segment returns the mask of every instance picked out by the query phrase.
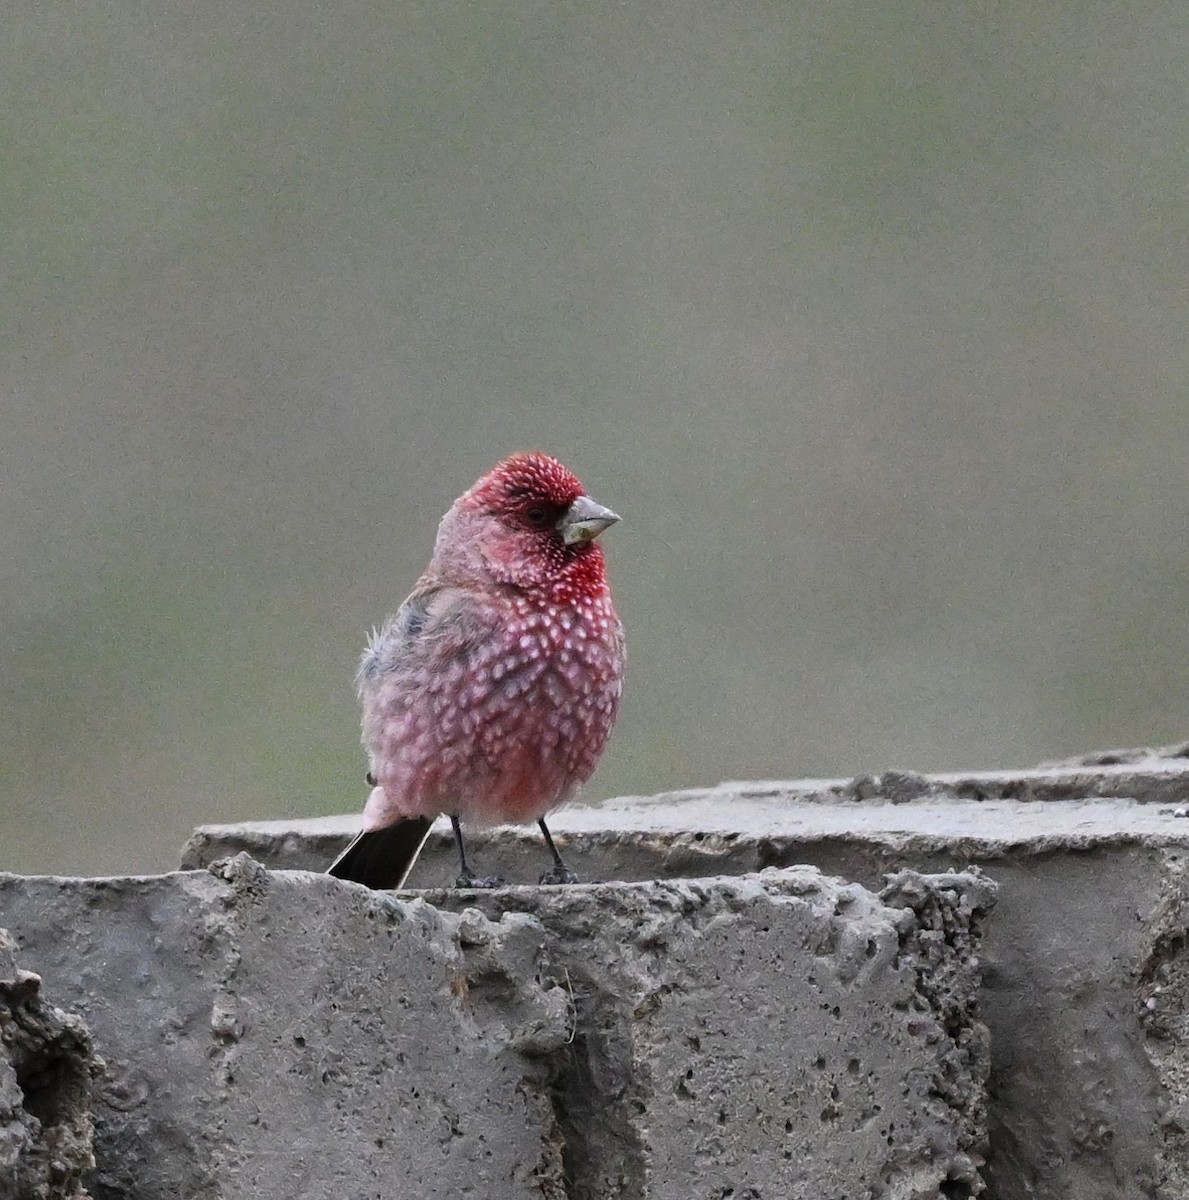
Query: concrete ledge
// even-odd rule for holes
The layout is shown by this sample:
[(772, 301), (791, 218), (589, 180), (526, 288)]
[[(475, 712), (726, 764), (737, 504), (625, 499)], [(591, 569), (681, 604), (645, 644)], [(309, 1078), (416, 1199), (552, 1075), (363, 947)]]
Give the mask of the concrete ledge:
[(270, 873), (243, 855), (209, 871), (103, 881), (0, 876), (0, 916), (57, 996), (86, 1016), (106, 1065), (96, 1095), (96, 1193), (105, 1197), (323, 1197), (677, 1200), (694, 1196), (778, 1198), (976, 1196), (985, 1130), (986, 1033), (976, 1016), (978, 929), (994, 888), (976, 875), (901, 876), (882, 897), (801, 867), (738, 879), (392, 897), (307, 872)]
[[(1074, 765), (1029, 770), (922, 775), (900, 772), (831, 780), (735, 782), (644, 797), (621, 797), (561, 810), (550, 819), (551, 829), (571, 842), (571, 853), (591, 878), (628, 880), (756, 870), (769, 865), (772, 840), (791, 842), (837, 856), (849, 846), (887, 849), (890, 863), (909, 853), (987, 861), (1014, 851), (1040, 853), (1053, 849), (1088, 849), (1105, 844), (1181, 845), (1189, 839), (1189, 758), (1147, 758), (1102, 766)], [(357, 814), (198, 827), (182, 851), (182, 867), (195, 869), (243, 850), (273, 868), (323, 870), (359, 827)], [(536, 879), (542, 855), (536, 829), (502, 826), (487, 835), (487, 853), (508, 878)], [(412, 882), (420, 887), (448, 886), (457, 872), (448, 821), (437, 822)]]

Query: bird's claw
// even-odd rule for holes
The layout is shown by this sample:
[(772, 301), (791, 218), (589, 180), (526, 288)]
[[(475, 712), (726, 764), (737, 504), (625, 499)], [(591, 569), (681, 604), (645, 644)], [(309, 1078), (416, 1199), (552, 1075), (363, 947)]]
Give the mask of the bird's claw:
[(499, 888), (505, 886), (506, 882), (502, 877), (496, 876), (479, 877), (467, 874), (460, 874), (453, 886), (457, 889), (483, 889), (487, 890)]
[(543, 885), (564, 885), (575, 884), (579, 882), (578, 876), (569, 868), (562, 866), (556, 866), (540, 876), (539, 883)]

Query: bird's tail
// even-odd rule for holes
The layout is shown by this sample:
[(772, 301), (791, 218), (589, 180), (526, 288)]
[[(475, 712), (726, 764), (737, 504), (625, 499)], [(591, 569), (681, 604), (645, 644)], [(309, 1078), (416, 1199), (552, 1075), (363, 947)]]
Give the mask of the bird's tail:
[(432, 821), (424, 817), (409, 817), (379, 829), (360, 832), (330, 866), (327, 873), (338, 878), (354, 881), (377, 890), (395, 889), (402, 887), (419, 854), (432, 826)]

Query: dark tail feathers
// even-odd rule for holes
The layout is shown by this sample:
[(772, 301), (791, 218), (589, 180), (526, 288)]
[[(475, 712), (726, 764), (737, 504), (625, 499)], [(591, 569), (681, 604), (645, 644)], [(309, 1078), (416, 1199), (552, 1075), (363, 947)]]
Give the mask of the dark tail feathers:
[(419, 854), (432, 826), (432, 820), (422, 817), (405, 818), (383, 828), (359, 833), (329, 867), (327, 873), (338, 878), (354, 881), (377, 890), (388, 890), (402, 887)]

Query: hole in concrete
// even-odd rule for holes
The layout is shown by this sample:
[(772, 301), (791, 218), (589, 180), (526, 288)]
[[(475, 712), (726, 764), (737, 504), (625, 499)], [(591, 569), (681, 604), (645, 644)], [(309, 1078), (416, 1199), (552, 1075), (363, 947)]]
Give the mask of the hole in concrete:
[(940, 1183), (939, 1194), (947, 1200), (970, 1200), (973, 1194), (970, 1183), (964, 1181), (948, 1178)]
[(17, 1007), (12, 1012), (16, 1037), (10, 1045), (12, 1069), (22, 1096), (22, 1107), (45, 1127), (68, 1125), (89, 1108), (89, 1046), (85, 1038), (69, 1027), (50, 1032), (46, 1041), (36, 1041), (37, 1036), (46, 1037), (46, 1030), (25, 1024), (25, 1014)]
[(73, 1106), (63, 1102), (67, 1095), (83, 1082), (75, 1065), (48, 1048), (44, 1051), (23, 1056), (13, 1063), (17, 1082), (23, 1096), (23, 1108), (46, 1126), (58, 1125), (73, 1112)]

